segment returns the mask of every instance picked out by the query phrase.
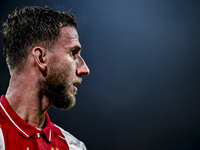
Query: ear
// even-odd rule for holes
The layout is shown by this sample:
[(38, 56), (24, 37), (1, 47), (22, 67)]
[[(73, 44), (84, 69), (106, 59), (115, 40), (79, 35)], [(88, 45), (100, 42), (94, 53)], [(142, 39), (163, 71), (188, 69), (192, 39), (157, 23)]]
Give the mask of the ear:
[(45, 71), (47, 66), (47, 65), (46, 59), (47, 60), (46, 56), (47, 58), (46, 53), (46, 49), (42, 47), (36, 46), (38, 47), (34, 47), (32, 51), (32, 54), (36, 64), (39, 68), (41, 71)]

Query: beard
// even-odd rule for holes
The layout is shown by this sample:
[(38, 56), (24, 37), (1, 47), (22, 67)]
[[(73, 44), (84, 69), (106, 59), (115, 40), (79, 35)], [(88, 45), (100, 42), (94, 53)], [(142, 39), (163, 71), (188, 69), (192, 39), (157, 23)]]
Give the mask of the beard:
[(70, 89), (72, 88), (71, 85), (68, 80), (65, 73), (64, 72), (59, 70), (59, 68), (55, 68), (51, 67), (51, 71), (50, 72), (48, 76), (47, 74), (46, 80), (42, 82), (42, 93), (47, 96), (50, 100), (51, 104), (52, 104), (56, 107), (62, 109), (68, 109), (74, 106), (75, 104), (75, 98), (74, 94)]

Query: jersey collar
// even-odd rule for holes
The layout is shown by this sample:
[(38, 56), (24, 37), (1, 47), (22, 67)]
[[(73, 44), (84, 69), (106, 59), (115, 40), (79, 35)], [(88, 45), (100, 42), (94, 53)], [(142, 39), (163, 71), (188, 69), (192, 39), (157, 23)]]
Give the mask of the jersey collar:
[(53, 133), (57, 134), (62, 137), (64, 137), (64, 136), (61, 132), (50, 120), (49, 116), (47, 112), (46, 113), (45, 127), (44, 128), (40, 130), (33, 126), (29, 124), (20, 117), (17, 114), (11, 107), (7, 101), (4, 94), (3, 96), (2, 94), (0, 101), (0, 110), (2, 113), (2, 114), (9, 124), (13, 127), (25, 137), (28, 138), (32, 136), (38, 132), (39, 131), (43, 132), (49, 142), (52, 142), (54, 138), (53, 139), (54, 134)]

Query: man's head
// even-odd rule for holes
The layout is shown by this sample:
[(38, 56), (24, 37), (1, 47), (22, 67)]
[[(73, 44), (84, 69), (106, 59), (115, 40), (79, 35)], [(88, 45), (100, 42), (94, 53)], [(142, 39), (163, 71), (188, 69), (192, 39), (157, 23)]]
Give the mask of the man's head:
[[(48, 7), (25, 7), (9, 15), (8, 20), (4, 23), (3, 28), (4, 54), (6, 56), (6, 60), (11, 73), (14, 71), (18, 73), (13, 77), (15, 78), (22, 73), (25, 73), (25, 77), (30, 76), (28, 79), (32, 80), (34, 77), (34, 83), (38, 85), (39, 96), (47, 96), (50, 103), (59, 108), (70, 109), (75, 103), (75, 94), (77, 91), (76, 85), (81, 83), (82, 79), (82, 76), (89, 74), (89, 70), (80, 54), (81, 50), (81, 46), (76, 28), (77, 28), (77, 24), (73, 14), (70, 12), (60, 12)], [(28, 72), (32, 72), (28, 75), (26, 73)]]
[(9, 14), (7, 21), (3, 25), (3, 33), (4, 53), (6, 60), (11, 73), (13, 69), (20, 70), (23, 66), (26, 61), (31, 48), (37, 45), (39, 45), (51, 50), (54, 43), (59, 37), (61, 28), (65, 26), (72, 26), (77, 28), (77, 23), (74, 16), (70, 11), (66, 12), (60, 12), (54, 9), (47, 7), (39, 7), (36, 6), (32, 7), (25, 7), (19, 10)]

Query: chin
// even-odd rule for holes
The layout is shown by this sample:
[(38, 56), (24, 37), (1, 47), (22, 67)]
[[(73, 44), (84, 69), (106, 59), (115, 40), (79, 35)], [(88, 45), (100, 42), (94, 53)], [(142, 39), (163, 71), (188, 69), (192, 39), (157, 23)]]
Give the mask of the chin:
[(75, 96), (71, 96), (66, 99), (62, 99), (56, 98), (56, 101), (55, 99), (53, 100), (52, 101), (52, 105), (59, 109), (66, 109), (67, 110), (71, 108), (75, 105), (76, 101), (76, 100)]

